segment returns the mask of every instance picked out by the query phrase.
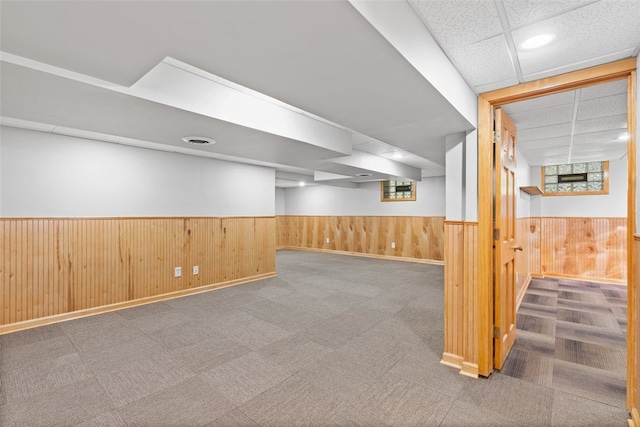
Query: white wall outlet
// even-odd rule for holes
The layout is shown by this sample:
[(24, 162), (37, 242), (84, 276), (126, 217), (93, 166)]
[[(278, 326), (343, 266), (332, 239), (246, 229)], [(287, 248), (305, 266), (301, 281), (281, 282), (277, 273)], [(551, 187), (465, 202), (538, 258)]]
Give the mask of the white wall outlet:
[(391, 242), (391, 248), (394, 249), (395, 249), (396, 245), (395, 242)]
[(330, 240), (327, 236), (326, 241), (326, 243), (330, 243)]
[(182, 274), (181, 267), (175, 267), (174, 270), (174, 277), (181, 277)]
[(198, 275), (199, 273), (199, 266), (193, 266), (193, 275)]

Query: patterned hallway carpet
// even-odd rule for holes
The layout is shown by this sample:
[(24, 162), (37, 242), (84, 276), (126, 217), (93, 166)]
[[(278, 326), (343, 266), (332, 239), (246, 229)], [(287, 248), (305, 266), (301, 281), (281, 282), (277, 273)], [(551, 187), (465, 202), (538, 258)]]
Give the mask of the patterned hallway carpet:
[(620, 408), (625, 408), (626, 390), (626, 365), (627, 293), (626, 287), (619, 285), (560, 279), (545, 278), (532, 280), (517, 314), (517, 339), (501, 373), (506, 375), (532, 382)]

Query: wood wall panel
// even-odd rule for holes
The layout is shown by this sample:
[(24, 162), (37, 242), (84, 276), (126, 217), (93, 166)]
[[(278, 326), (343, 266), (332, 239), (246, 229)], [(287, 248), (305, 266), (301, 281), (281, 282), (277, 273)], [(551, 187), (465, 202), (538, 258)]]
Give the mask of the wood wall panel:
[(478, 315), (477, 304), (477, 239), (478, 225), (474, 222), (464, 222), (444, 221), (444, 259), (444, 302), (444, 350), (442, 363), (460, 369), (462, 374), (478, 377), (477, 328)]
[(461, 368), (463, 351), (463, 321), (465, 301), (463, 296), (465, 267), (464, 260), (464, 224), (460, 222), (451, 222), (447, 221), (444, 225), (444, 240), (445, 244), (444, 267), (444, 327), (445, 337), (443, 361), (450, 365), (456, 366)]
[(527, 275), (552, 275), (623, 281), (627, 279), (627, 223), (625, 218), (530, 217), (518, 219), (518, 242), (523, 246), (524, 252), (517, 254), (518, 288), (519, 294), (524, 291), (523, 286)]
[[(0, 252), (3, 256), (0, 262), (0, 293), (2, 312), (0, 316), (0, 326), (34, 319), (151, 297), (246, 278), (275, 273), (275, 217), (247, 218), (222, 218), (198, 217), (192, 218), (0, 219)], [(182, 266), (182, 277), (174, 278), (175, 266)], [(199, 265), (199, 274), (194, 276), (191, 269), (195, 265)]]
[[(444, 217), (360, 216), (278, 216), (276, 222), (277, 248), (298, 248), (343, 251), (354, 253), (442, 261), (444, 244), (443, 227)], [(395, 241), (395, 249), (390, 246)], [(325, 241), (329, 237), (329, 244)]]
[(464, 305), (463, 334), (463, 361), (461, 373), (473, 377), (477, 377), (479, 373), (477, 343), (478, 338), (477, 329), (478, 316), (477, 301), (478, 296), (477, 289), (478, 266), (477, 259), (477, 242), (478, 224), (474, 222), (464, 222), (464, 229)]
[(541, 219), (540, 256), (540, 273), (545, 274), (556, 274), (595, 278), (627, 280), (627, 223), (626, 218), (565, 218), (545, 217)]
[(532, 275), (537, 275), (541, 274), (541, 264), (540, 260), (541, 242), (541, 218), (531, 217), (533, 218), (518, 218), (517, 223), (517, 243), (523, 247), (523, 252), (516, 252), (516, 271), (517, 277), (516, 284), (517, 288), (516, 291), (517, 301), (521, 300), (528, 284), (527, 280)]

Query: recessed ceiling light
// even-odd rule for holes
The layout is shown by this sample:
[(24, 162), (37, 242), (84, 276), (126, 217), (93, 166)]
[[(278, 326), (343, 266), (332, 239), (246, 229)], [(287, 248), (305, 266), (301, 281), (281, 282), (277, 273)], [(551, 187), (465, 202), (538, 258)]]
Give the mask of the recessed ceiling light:
[(300, 187), (303, 187), (307, 184), (303, 181), (300, 181), (299, 184)]
[(527, 50), (541, 47), (551, 42), (555, 37), (553, 34), (541, 34), (529, 38), (520, 44), (520, 47)]
[(373, 175), (370, 173), (360, 173), (356, 175), (359, 177), (369, 177)]
[(619, 141), (627, 141), (629, 138), (629, 134), (626, 132), (625, 132), (617, 138)]
[(395, 159), (399, 159), (403, 157), (403, 154), (399, 152), (396, 152), (391, 156)]
[(214, 144), (217, 142), (211, 138), (204, 137), (200, 136), (187, 136), (182, 138), (183, 141), (190, 144), (197, 145), (209, 145)]

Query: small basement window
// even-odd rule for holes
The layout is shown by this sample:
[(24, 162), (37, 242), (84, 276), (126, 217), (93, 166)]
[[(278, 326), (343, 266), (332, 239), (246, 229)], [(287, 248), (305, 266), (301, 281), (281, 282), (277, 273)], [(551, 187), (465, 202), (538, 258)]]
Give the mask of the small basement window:
[(399, 181), (389, 180), (380, 182), (381, 192), (381, 202), (398, 201), (416, 201), (416, 183), (409, 181)]
[(592, 162), (543, 166), (541, 170), (544, 189), (544, 196), (592, 195), (595, 194), (609, 194), (609, 179), (608, 175), (609, 161)]

